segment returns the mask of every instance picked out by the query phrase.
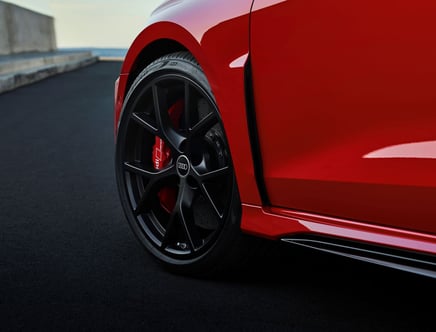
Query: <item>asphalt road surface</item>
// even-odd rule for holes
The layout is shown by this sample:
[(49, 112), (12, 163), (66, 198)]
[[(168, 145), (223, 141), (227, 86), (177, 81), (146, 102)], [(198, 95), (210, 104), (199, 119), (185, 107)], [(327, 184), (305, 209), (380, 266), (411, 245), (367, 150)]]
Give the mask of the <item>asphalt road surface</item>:
[(130, 230), (121, 210), (115, 185), (113, 159), (113, 85), (120, 68), (119, 62), (102, 62), (97, 64), (0, 95), (0, 331), (7, 331), (248, 331), (434, 331), (436, 284), (434, 280), (346, 259), (284, 246), (250, 263), (244, 272), (230, 274), (214, 280), (198, 280), (171, 275), (160, 269), (143, 250)]

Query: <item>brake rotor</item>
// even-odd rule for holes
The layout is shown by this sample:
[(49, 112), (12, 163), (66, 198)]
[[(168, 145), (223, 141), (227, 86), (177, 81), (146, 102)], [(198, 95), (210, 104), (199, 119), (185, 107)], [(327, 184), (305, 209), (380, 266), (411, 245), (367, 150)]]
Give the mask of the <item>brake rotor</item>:
[[(228, 158), (224, 143), (223, 134), (220, 130), (211, 129), (205, 137), (205, 148), (207, 157), (205, 161), (207, 169), (214, 170), (225, 167), (228, 163)], [(197, 226), (207, 230), (216, 230), (219, 226), (219, 219), (204, 195), (198, 195), (195, 200), (194, 205), (195, 206), (193, 210), (194, 222)]]

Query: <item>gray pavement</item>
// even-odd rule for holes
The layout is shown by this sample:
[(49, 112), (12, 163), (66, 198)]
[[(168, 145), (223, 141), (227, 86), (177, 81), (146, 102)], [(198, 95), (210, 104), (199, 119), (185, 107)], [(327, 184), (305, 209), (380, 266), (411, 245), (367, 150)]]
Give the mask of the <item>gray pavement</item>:
[(51, 76), (77, 69), (94, 63), (98, 61), (98, 57), (94, 56), (91, 52), (56, 51), (54, 52), (40, 52), (22, 53), (11, 55), (4, 55), (0, 56), (0, 93), (13, 90), (19, 87), (39, 81)]

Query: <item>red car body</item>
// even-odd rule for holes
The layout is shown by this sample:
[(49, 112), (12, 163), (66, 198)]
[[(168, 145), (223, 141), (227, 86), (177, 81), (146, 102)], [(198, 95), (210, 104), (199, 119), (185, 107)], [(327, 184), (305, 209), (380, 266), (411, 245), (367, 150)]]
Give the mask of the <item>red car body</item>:
[[(201, 65), (213, 91), (227, 135), (242, 203), (241, 230), (252, 235), (283, 240), (431, 276), (430, 263), (436, 253), (436, 142), (436, 2), (428, 0), (418, 0), (412, 3), (400, 0), (353, 2), (342, 0), (325, 1), (317, 0), (239, 0), (230, 2), (207, 0), (172, 0), (164, 3), (153, 13), (146, 28), (140, 33), (129, 49), (117, 84), (115, 102), (115, 133), (117, 128), (127, 90), (141, 69), (162, 55), (181, 50), (188, 50)], [(421, 258), (411, 258), (409, 254), (426, 256), (424, 267), (408, 264), (415, 260), (421, 262)], [(373, 251), (368, 247), (393, 249), (395, 253), (377, 249)], [(399, 260), (392, 261), (388, 256), (397, 256)]]

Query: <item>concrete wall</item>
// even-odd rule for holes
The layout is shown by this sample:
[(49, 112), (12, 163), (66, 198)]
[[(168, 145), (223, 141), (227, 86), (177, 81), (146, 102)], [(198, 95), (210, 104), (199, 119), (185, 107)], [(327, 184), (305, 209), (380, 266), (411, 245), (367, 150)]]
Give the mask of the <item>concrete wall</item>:
[(1, 1), (0, 2), (0, 54), (12, 54), (26, 52), (35, 52), (33, 51), (43, 52), (57, 50), (56, 39), (54, 24), (54, 18), (49, 16), (34, 12), (24, 8)]

